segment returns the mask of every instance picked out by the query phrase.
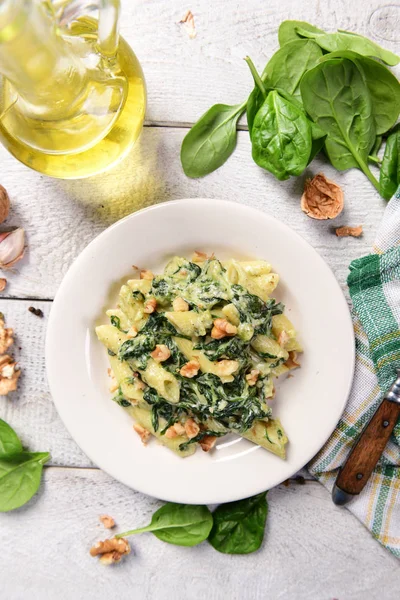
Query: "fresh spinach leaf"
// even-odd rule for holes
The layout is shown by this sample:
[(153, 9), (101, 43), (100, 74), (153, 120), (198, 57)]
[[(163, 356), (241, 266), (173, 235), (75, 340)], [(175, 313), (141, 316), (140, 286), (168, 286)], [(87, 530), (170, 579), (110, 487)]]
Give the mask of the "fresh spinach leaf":
[(368, 159), (373, 162), (380, 164), (381, 162), (380, 158), (378, 157), (378, 153), (382, 145), (383, 139), (384, 138), (380, 135), (378, 136), (377, 136), (375, 140), (374, 145), (371, 150)]
[(262, 79), (266, 84), (270, 88), (282, 90), (301, 101), (301, 95), (299, 86), (302, 77), (305, 72), (316, 65), (323, 54), (321, 48), (313, 40), (297, 39), (298, 40), (287, 43), (274, 54), (267, 64), (262, 75)]
[(253, 63), (249, 56), (245, 58), (253, 77), (255, 85), (253, 90), (249, 96), (247, 101), (246, 114), (250, 138), (252, 137), (252, 130), (255, 117), (265, 100), (268, 92), (266, 88)]
[(265, 101), (259, 110), (255, 118), (252, 131), (252, 153), (253, 159), (258, 165), (274, 174), (280, 180), (288, 179), (292, 175), (300, 175), (306, 167), (310, 157), (312, 145), (311, 128), (308, 120), (303, 111), (274, 90), (269, 93)]
[(312, 141), (312, 146), (308, 164), (310, 164), (317, 154), (323, 149), (327, 135), (317, 124), (310, 120), (311, 131)]
[(159, 539), (165, 542), (176, 545), (189, 547), (197, 545), (207, 539), (211, 530), (213, 523), (212, 515), (207, 506), (167, 503), (155, 512), (152, 517), (151, 522), (148, 526), (128, 531), (117, 535), (116, 538), (147, 532), (151, 532)]
[(396, 131), (387, 138), (384, 154), (380, 171), (380, 194), (384, 199), (389, 200), (395, 194), (400, 183), (400, 131)]
[(308, 23), (303, 21), (290, 20), (286, 20), (281, 23), (279, 27), (278, 34), (279, 43), (281, 47), (285, 44), (302, 38), (300, 36), (295, 29), (300, 28), (307, 30), (312, 33), (324, 33), (324, 31)]
[(376, 134), (380, 135), (388, 131), (396, 123), (400, 113), (400, 83), (390, 70), (378, 61), (361, 55), (351, 51), (337, 51), (329, 54), (323, 57), (322, 61), (333, 58), (346, 58), (353, 61), (357, 65), (364, 76), (371, 97), (372, 107), (376, 125)]
[(4, 420), (0, 419), (0, 458), (8, 455), (22, 452), (23, 448), (20, 440), (15, 432)]
[(340, 30), (335, 33), (316, 33), (296, 25), (295, 30), (298, 35), (305, 38), (312, 39), (323, 49), (328, 52), (332, 52), (349, 50), (357, 53), (363, 56), (378, 58), (388, 65), (393, 66), (397, 65), (400, 61), (400, 57), (390, 51), (382, 48), (377, 44), (365, 37), (348, 31)]
[(237, 134), (236, 127), (239, 118), (246, 108), (246, 102), (239, 105), (232, 106), (217, 104), (213, 106), (201, 117), (184, 138), (181, 149), (181, 161), (184, 172), (188, 177), (195, 178), (202, 177), (216, 170), (229, 158), (236, 146)]
[(43, 464), (49, 460), (50, 454), (46, 452), (19, 452), (0, 457), (0, 512), (7, 512), (18, 508), (26, 503), (35, 494), (39, 487), (43, 468)]
[(208, 540), (213, 547), (218, 551), (227, 554), (246, 554), (254, 552), (259, 549), (263, 541), (268, 508), (266, 497), (267, 491), (245, 500), (219, 505), (213, 514), (214, 523), (210, 534)]
[(368, 156), (376, 137), (375, 123), (372, 110), (372, 104), (367, 85), (358, 67), (351, 61), (347, 59), (331, 59), (321, 63), (303, 75), (301, 83), (301, 90), (304, 107), (313, 120), (326, 132), (327, 136), (325, 144), (326, 151), (333, 166), (339, 170), (343, 170), (354, 167), (361, 169), (379, 191), (379, 184), (367, 166)]

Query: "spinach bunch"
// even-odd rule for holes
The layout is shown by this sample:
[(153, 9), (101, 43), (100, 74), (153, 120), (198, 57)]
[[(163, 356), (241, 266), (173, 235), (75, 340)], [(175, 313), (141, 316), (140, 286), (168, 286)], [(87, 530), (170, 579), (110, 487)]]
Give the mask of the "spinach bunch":
[(218, 551), (227, 554), (248, 554), (259, 549), (263, 540), (268, 509), (266, 497), (267, 491), (250, 498), (218, 506), (212, 514), (207, 506), (167, 503), (154, 513), (149, 525), (117, 534), (116, 538), (120, 538), (147, 532), (151, 532), (160, 540), (171, 544), (189, 547), (195, 546), (208, 539), (209, 543)]
[(14, 430), (4, 421), (0, 419), (0, 512), (7, 512), (18, 508), (27, 503), (39, 488), (43, 466), (50, 458), (49, 452), (30, 452), (24, 451), (20, 440)]
[[(397, 143), (398, 135), (390, 135), (400, 114), (400, 83), (386, 65), (393, 66), (399, 63), (399, 57), (361, 35), (341, 30), (331, 34), (303, 21), (284, 21), (279, 28), (280, 49), (274, 54), (260, 75), (250, 59), (246, 59), (254, 80), (254, 87), (246, 102), (235, 106), (215, 105), (193, 126), (183, 141), (181, 155), (183, 169), (188, 177), (201, 177), (220, 167), (229, 157), (236, 145), (238, 119), (245, 111), (252, 145), (252, 156), (256, 164), (272, 173), (279, 181), (302, 174), (308, 165), (319, 152), (323, 151), (337, 170), (359, 168), (384, 198), (391, 198), (399, 182), (397, 171), (398, 157)], [(384, 138), (388, 138), (385, 152), (382, 161), (377, 154)], [(381, 170), (378, 179), (371, 170), (371, 163)]]

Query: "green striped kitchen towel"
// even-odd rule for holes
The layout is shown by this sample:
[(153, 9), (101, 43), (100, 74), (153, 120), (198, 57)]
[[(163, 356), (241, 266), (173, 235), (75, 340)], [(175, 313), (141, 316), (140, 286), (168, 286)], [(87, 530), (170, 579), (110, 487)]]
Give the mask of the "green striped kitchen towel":
[[(353, 306), (353, 318), (356, 341), (356, 364), (354, 381), (346, 408), (336, 429), (324, 447), (308, 466), (310, 472), (331, 491), (339, 468), (344, 462), (357, 437), (377, 409), (385, 392), (395, 379), (395, 369), (400, 367), (400, 189), (387, 207), (372, 254), (351, 262), (348, 283)], [(383, 454), (364, 490), (348, 507), (365, 525), (376, 539), (400, 559), (400, 424), (399, 420)]]

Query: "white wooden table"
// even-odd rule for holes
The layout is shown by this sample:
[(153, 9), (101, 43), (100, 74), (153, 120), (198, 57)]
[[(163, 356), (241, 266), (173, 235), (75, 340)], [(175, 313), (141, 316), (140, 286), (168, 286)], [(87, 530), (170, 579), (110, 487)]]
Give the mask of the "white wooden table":
[[(25, 508), (0, 516), (2, 547), (0, 566), (0, 597), (9, 600), (134, 598), (138, 600), (202, 599), (362, 600), (397, 598), (400, 578), (398, 561), (378, 544), (347, 510), (334, 507), (327, 491), (318, 483), (307, 479), (306, 485), (279, 486), (269, 492), (270, 512), (264, 545), (256, 555), (239, 557), (221, 555), (205, 544), (193, 550), (170, 546), (147, 534), (133, 540), (133, 555), (113, 569), (102, 567), (87, 554), (92, 542), (105, 536), (97, 515), (109, 512), (123, 528), (145, 524), (159, 502), (122, 486), (96, 468), (71, 439), (53, 405), (45, 377), (44, 341), (47, 319), (55, 293), (70, 264), (92, 238), (120, 218), (150, 204), (183, 197), (206, 197), (228, 199), (257, 207), (287, 222), (316, 248), (332, 268), (346, 293), (345, 280), (349, 261), (370, 251), (385, 205), (363, 175), (356, 171), (338, 174), (320, 160), (310, 165), (309, 174), (321, 169), (345, 188), (346, 209), (334, 224), (364, 225), (362, 239), (337, 239), (332, 232), (332, 223), (314, 222), (299, 210), (302, 178), (280, 183), (251, 161), (248, 133), (240, 130), (237, 151), (223, 168), (202, 180), (186, 179), (179, 164), (180, 144), (190, 124), (214, 102), (241, 102), (251, 88), (251, 79), (243, 57), (248, 53), (260, 69), (277, 47), (277, 26), (286, 18), (306, 20), (327, 29), (344, 28), (366, 34), (399, 54), (400, 50), (400, 7), (390, 7), (371, 18), (372, 12), (386, 4), (377, 0), (287, 0), (207, 1), (123, 0), (122, 34), (132, 44), (145, 71), (149, 95), (146, 127), (132, 154), (116, 170), (97, 178), (72, 182), (51, 180), (27, 169), (1, 149), (1, 183), (8, 189), (13, 207), (6, 225), (26, 227), (29, 251), (10, 278), (0, 305), (9, 325), (15, 328), (17, 341), (15, 351), (23, 371), (18, 393), (0, 400), (0, 416), (12, 425), (31, 450), (51, 450), (52, 457), (39, 493)], [(178, 22), (189, 8), (195, 16), (197, 36), (192, 40)], [(46, 317), (39, 319), (27, 311), (30, 304), (42, 309)]]

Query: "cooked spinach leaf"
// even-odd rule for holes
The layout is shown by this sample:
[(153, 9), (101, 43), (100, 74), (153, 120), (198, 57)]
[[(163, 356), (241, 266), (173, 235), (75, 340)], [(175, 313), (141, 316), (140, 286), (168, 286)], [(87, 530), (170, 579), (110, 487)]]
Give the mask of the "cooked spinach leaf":
[(118, 356), (120, 360), (130, 360), (134, 362), (135, 366), (140, 369), (145, 369), (148, 361), (150, 352), (154, 350), (156, 343), (154, 335), (148, 335), (140, 334), (136, 337), (125, 341), (119, 349)]
[(112, 400), (118, 404), (119, 405), (125, 408), (131, 406), (131, 402), (128, 401), (125, 397), (122, 391), (121, 386), (118, 387), (117, 393), (113, 396)]
[(114, 315), (113, 314), (110, 318), (111, 325), (112, 325), (124, 333), (126, 333), (126, 331), (121, 328), (120, 318)]
[(284, 307), (283, 303), (277, 303), (273, 298), (265, 302), (259, 297), (249, 293), (246, 289), (239, 285), (232, 285), (232, 302), (238, 311), (241, 322), (250, 323), (254, 329), (255, 333), (270, 335), (272, 323), (272, 316), (283, 313)]
[(199, 342), (194, 348), (197, 350), (202, 350), (203, 352), (210, 360), (215, 361), (222, 358), (233, 359), (242, 357), (246, 348), (248, 345), (238, 337), (234, 336), (221, 339), (222, 340), (213, 340), (209, 342)]
[(217, 551), (228, 554), (247, 554), (255, 551), (259, 549), (263, 541), (268, 508), (266, 497), (267, 492), (265, 492), (244, 500), (220, 505), (213, 513), (213, 526), (208, 539), (210, 543)]
[(201, 441), (206, 437), (211, 436), (216, 437), (220, 437), (224, 436), (229, 432), (225, 431), (215, 431), (204, 429), (199, 432), (196, 436), (181, 444), (180, 444), (179, 448), (181, 451), (185, 451), (188, 447), (189, 445), (200, 442)]

